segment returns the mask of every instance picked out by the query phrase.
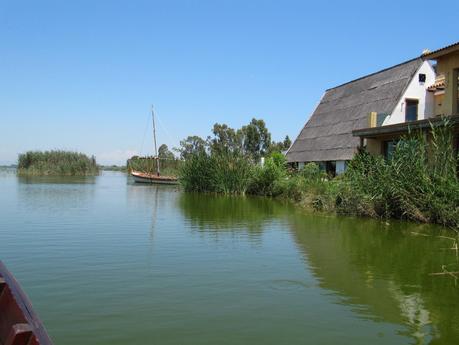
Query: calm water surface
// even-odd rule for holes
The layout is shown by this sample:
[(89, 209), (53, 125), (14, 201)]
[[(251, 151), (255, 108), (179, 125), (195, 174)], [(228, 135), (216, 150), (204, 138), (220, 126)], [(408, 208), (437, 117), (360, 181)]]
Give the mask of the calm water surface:
[(254, 198), (232, 198), (185, 194), (172, 187), (135, 186), (124, 174), (104, 172), (100, 177), (86, 179), (58, 178), (19, 179), (12, 170), (0, 172), (0, 257), (14, 273), (32, 300), (56, 345), (89, 344), (175, 344), (229, 344), (274, 345), (317, 344), (459, 344), (459, 287), (452, 276), (430, 276), (431, 272), (440, 272), (444, 264), (450, 271), (458, 271), (458, 259), (451, 239), (439, 237), (439, 228), (401, 223), (388, 224), (367, 220), (311, 215), (273, 201)]

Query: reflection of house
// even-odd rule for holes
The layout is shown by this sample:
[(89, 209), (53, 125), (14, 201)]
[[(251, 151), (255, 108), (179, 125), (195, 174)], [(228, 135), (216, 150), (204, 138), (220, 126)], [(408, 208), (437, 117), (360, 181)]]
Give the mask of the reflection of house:
[[(330, 172), (339, 174), (345, 170), (346, 162), (352, 158), (359, 146), (365, 145), (371, 153), (388, 154), (393, 149), (395, 141), (411, 128), (429, 129), (431, 120), (438, 121), (437, 115), (458, 115), (458, 95), (459, 43), (436, 51), (425, 54), (420, 57), (336, 87), (326, 91), (319, 104), (287, 153), (288, 162), (299, 167), (308, 162), (318, 162)], [(430, 60), (437, 60), (437, 78)], [(456, 117), (451, 117), (453, 123), (458, 121)]]
[[(337, 303), (351, 306), (355, 313), (361, 317), (400, 326), (405, 329), (400, 333), (417, 340), (416, 344), (423, 344), (433, 337), (447, 337), (451, 335), (439, 333), (445, 328), (431, 312), (425, 298), (429, 298), (429, 292), (420, 292), (421, 281), (426, 275), (426, 267), (430, 266), (420, 259), (423, 254), (441, 245), (439, 241), (425, 241), (422, 248), (409, 237), (400, 236), (397, 240), (383, 231), (384, 226), (375, 222), (367, 221), (356, 222), (351, 219), (336, 219), (317, 216), (305, 221), (301, 219), (291, 221), (295, 241), (305, 257), (308, 267), (317, 280), (321, 288), (335, 292)], [(396, 343), (389, 340), (385, 343)], [(452, 330), (452, 335), (458, 334)], [(436, 326), (431, 325), (436, 321)]]

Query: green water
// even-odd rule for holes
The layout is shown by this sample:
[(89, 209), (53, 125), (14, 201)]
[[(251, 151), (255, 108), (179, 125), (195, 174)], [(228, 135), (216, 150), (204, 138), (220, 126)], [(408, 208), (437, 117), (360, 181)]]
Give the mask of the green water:
[(445, 264), (450, 271), (459, 271), (458, 257), (451, 248), (453, 241), (437, 235), (449, 235), (434, 227), (392, 222), (388, 225), (377, 221), (312, 215), (274, 201), (256, 198), (234, 198), (183, 194), (174, 187), (157, 187), (134, 185), (123, 173), (105, 172), (101, 176), (89, 179), (55, 178), (18, 179), (11, 170), (0, 173), (0, 257), (17, 277), (31, 299), (56, 345), (89, 344), (197, 344), (271, 344), (275, 345), (316, 344), (459, 344), (459, 287), (451, 276), (430, 276)]

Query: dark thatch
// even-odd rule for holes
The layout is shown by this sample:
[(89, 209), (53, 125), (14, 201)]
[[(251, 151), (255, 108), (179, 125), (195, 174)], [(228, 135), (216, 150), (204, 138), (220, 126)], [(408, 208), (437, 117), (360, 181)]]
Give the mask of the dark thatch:
[(353, 137), (352, 131), (368, 127), (368, 116), (370, 112), (392, 113), (397, 103), (409, 84), (411, 80), (423, 62), (421, 58), (417, 58), (381, 71), (333, 88), (326, 91), (318, 106), (287, 153), (287, 161), (292, 162), (311, 162), (345, 160), (351, 160), (359, 144), (359, 138)]

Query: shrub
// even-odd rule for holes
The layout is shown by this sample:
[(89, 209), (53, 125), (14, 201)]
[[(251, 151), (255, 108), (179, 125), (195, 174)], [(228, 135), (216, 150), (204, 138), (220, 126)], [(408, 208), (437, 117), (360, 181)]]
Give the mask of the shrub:
[(251, 194), (258, 195), (273, 196), (281, 194), (279, 182), (286, 178), (286, 173), (285, 160), (279, 159), (277, 154), (265, 160), (264, 166), (255, 166), (252, 177), (247, 191)]

